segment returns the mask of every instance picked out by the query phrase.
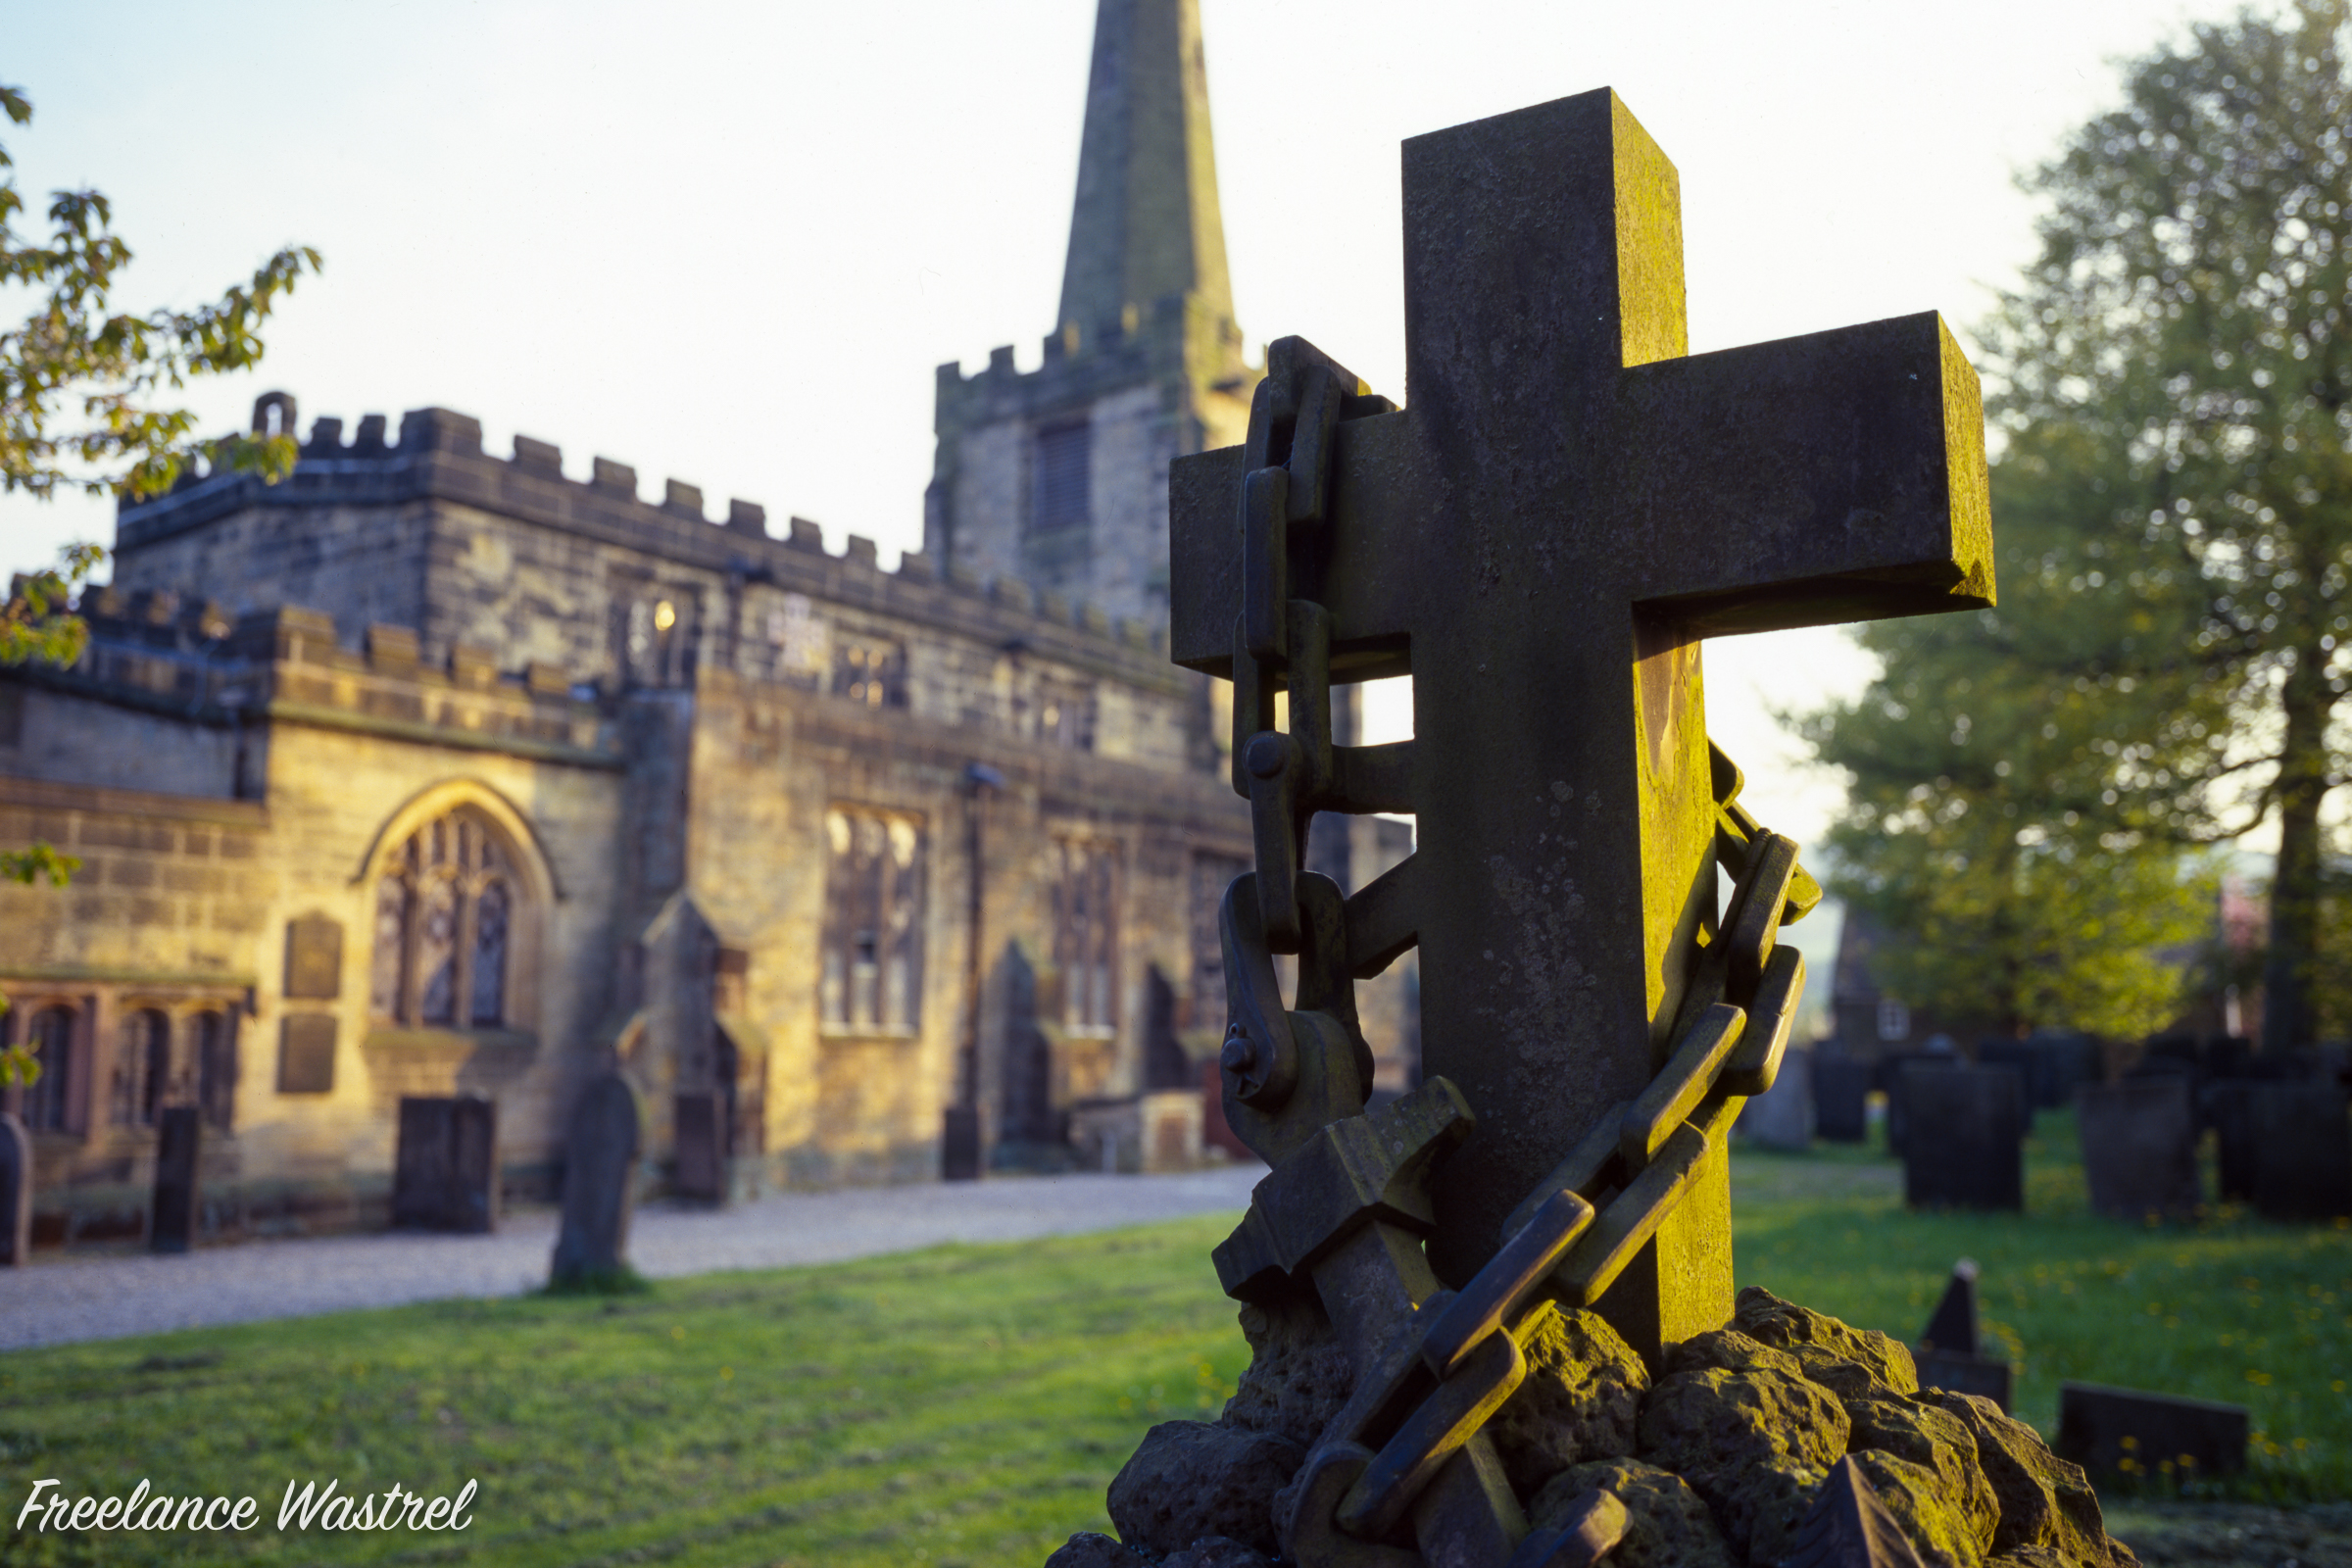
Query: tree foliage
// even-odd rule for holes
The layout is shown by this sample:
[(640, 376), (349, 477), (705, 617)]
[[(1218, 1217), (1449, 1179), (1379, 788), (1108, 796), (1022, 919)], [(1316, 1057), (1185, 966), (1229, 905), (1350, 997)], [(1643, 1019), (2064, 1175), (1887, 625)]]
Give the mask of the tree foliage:
[[(191, 439), (196, 415), (158, 397), (183, 388), (190, 377), (249, 369), (264, 356), (261, 326), (305, 271), (317, 272), (321, 259), (309, 247), (285, 246), (219, 301), (187, 312), (159, 309), (140, 315), (114, 310), (113, 289), (133, 253), (113, 227), (112, 204), (95, 189), (52, 192), (46, 242), (29, 240), (17, 226), (25, 210), (6, 145), (0, 143), (0, 286), (28, 290), (35, 298), (22, 327), (0, 333), (0, 493), (23, 492), (46, 500), (65, 490), (142, 497), (165, 491), (201, 457), (218, 468), (256, 472), (272, 483), (292, 470), (298, 452), (291, 433), (241, 435), (199, 444)], [(74, 611), (74, 591), (105, 556), (100, 546), (70, 545), (57, 568), (18, 576), (0, 612), (0, 667), (29, 662), (72, 664), (86, 646), (86, 627)], [(0, 882), (64, 886), (80, 862), (44, 842), (0, 854)], [(23, 1049), (0, 1048), (0, 1084), (34, 1081), (39, 1066)], [(22, 89), (0, 84), (0, 110), (14, 125), (29, 124), (33, 107)]]
[[(2266, 1042), (2294, 1045), (2314, 1026), (2306, 998), (2320, 935), (2321, 808), (2342, 774), (2352, 563), (2352, 20), (2347, 0), (2299, 0), (2286, 11), (2204, 25), (2127, 68), (2122, 105), (2085, 124), (2025, 184), (2045, 202), (2036, 263), (1987, 325), (1989, 413), (2001, 451), (1993, 475), (2000, 609), (1977, 615), (1872, 627), (1863, 639), (1887, 671), (1857, 703), (1814, 716), (1808, 729), (1823, 756), (1856, 773), (1854, 808), (1837, 840), (1864, 899), (1914, 927), (2095, 968), (2086, 951), (2038, 928), (2080, 893), (2106, 901), (2099, 950), (2115, 955), (2165, 929), (2180, 886), (2165, 874), (2179, 847), (2233, 837), (2268, 819), (2281, 835), (2266, 987)], [(1941, 971), (1959, 998), (1989, 954), (1952, 954)], [(1923, 971), (1908, 981), (1934, 991), (1946, 982)]]
[(2268, 818), (2280, 835), (2264, 990), (2266, 1046), (2297, 1045), (2314, 1026), (2305, 1001), (2317, 956), (2325, 797), (2344, 779), (2345, 641), (2352, 623), (2352, 6), (2345, 0), (2301, 0), (2276, 17), (2248, 12), (2132, 65), (2121, 107), (2087, 123), (2030, 184), (2048, 201), (2036, 266), (1987, 334), (2000, 390), (1991, 407), (2020, 463), (2040, 480), (2038, 503), (2064, 514), (2049, 568), (2146, 608), (2160, 641), (2115, 642), (2108, 661), (2135, 677), (2132, 761), (2116, 766), (2101, 793), (2112, 818), (2183, 838), (2235, 835)]
[[(56, 190), (47, 211), (48, 242), (33, 243), (16, 229), (24, 209), (5, 145), (0, 145), (0, 283), (32, 290), (37, 301), (22, 327), (0, 334), (0, 490), (49, 497), (63, 487), (142, 497), (167, 489), (194, 457), (192, 411), (155, 405), (155, 393), (181, 390), (189, 377), (250, 369), (263, 358), (262, 323), (320, 257), (310, 247), (283, 247), (218, 302), (185, 312), (158, 309), (140, 316), (113, 310), (112, 290), (133, 253), (112, 226), (112, 203), (97, 190)], [(276, 479), (292, 469), (297, 450), (290, 432), (237, 437), (214, 445), (214, 461)], [(0, 85), (0, 109), (16, 125), (29, 123), (33, 108), (22, 89)]]

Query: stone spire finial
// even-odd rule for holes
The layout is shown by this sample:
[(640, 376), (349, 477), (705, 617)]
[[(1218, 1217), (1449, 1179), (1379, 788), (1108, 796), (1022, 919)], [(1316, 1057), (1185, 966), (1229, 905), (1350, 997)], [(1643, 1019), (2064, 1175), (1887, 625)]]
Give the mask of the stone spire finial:
[(1231, 321), (1233, 311), (1212, 149), (1198, 0), (1099, 0), (1079, 173), (1057, 328), (1076, 327), (1081, 345), (1099, 340), (1106, 323), (1149, 320), (1155, 303), (1168, 295), (1195, 295), (1212, 320)]

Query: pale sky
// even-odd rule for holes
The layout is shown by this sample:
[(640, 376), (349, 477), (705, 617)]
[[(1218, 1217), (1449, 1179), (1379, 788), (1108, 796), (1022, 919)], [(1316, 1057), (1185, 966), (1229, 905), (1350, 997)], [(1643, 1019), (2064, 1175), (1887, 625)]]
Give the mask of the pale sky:
[[(559, 443), (575, 478), (597, 454), (634, 465), (650, 498), (669, 475), (702, 485), (714, 513), (733, 495), (822, 522), (832, 549), (853, 531), (878, 540), (885, 563), (919, 541), (936, 365), (1012, 343), (1025, 369), (1054, 319), (1077, 157), (1094, 0), (632, 6), (607, 0), (178, 5), (0, 0), (0, 77), (32, 96), (34, 124), (2, 129), (35, 217), (53, 186), (98, 186), (137, 253), (117, 304), (141, 310), (213, 298), (284, 241), (316, 245), (327, 262), (270, 325), (260, 373), (189, 389), (212, 428), (241, 427), (258, 391), (293, 391), (304, 420), (439, 405), (478, 416), (495, 454), (519, 432)], [(1570, 0), (1200, 0), (1236, 311), (1250, 343), (1301, 333), (1404, 401), (1396, 144), (1407, 135), (1611, 85), (1681, 170), (1691, 348), (1704, 351), (1935, 308), (1966, 332), (2032, 251), (2032, 208), (2011, 179), (2115, 96), (2115, 63), (2222, 9), (2162, 0), (1653, 0), (1640, 7)], [(1710, 728), (1750, 773), (1749, 800), (1769, 826), (1816, 840), (1838, 797), (1765, 713), (1857, 687), (1869, 669), (1838, 632), (1723, 640), (1706, 654)], [(0, 499), (0, 566), (45, 564), (67, 539), (112, 540), (112, 504)]]

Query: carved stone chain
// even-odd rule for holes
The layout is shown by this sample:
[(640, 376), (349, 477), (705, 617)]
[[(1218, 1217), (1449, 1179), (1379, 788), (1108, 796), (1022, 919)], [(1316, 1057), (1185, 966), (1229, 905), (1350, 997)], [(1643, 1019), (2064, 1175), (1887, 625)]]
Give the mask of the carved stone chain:
[[(1719, 750), (1713, 753), (1717, 858), (1737, 883), (1719, 929), (1696, 955), (1661, 1071), (1639, 1096), (1611, 1109), (1504, 1223), (1502, 1246), (1459, 1294), (1441, 1289), (1420, 1249), (1436, 1225), (1427, 1183), (1436, 1163), (1473, 1130), (1463, 1096), (1444, 1077), (1367, 1114), (1373, 1061), (1358, 1022), (1353, 988), (1413, 945), (1411, 858), (1351, 898), (1301, 862), (1314, 812), (1411, 811), (1411, 745), (1336, 747), (1330, 718), (1333, 616), (1305, 594), (1330, 517), (1333, 458), (1343, 421), (1395, 410), (1308, 344), (1283, 342), (1252, 404), (1239, 526), (1243, 607), (1234, 638), (1233, 784), (1251, 804), (1255, 863), (1227, 890), (1220, 911), (1230, 1020), (1221, 1054), (1224, 1111), (1237, 1134), (1274, 1167), (1214, 1261), (1228, 1295), (1252, 1301), (1310, 1283), (1358, 1361), (1356, 1393), (1317, 1442), (1283, 1534), (1287, 1554), (1305, 1568), (1411, 1568), (1418, 1563), (1547, 1568), (1592, 1563), (1615, 1544), (1624, 1516), (1603, 1494), (1587, 1497), (1562, 1529), (1533, 1533), (1480, 1428), (1527, 1376), (1523, 1348), (1557, 1307), (1593, 1305), (1668, 1217), (1745, 1098), (1772, 1087), (1805, 978), (1802, 955), (1776, 942), (1780, 925), (1807, 913), (1822, 896), (1788, 839), (1764, 831), (1737, 801), (1741, 776)], [(1298, 956), (1296, 998), (1283, 999), (1274, 955)], [(1288, 728), (1276, 727), (1275, 694), (1288, 689)]]

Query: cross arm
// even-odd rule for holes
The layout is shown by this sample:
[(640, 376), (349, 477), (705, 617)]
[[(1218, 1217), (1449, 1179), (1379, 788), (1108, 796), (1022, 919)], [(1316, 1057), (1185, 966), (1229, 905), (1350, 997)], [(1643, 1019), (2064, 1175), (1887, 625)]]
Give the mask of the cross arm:
[(1600, 513), (1643, 545), (1635, 597), (1703, 636), (1989, 607), (1994, 595), (1981, 394), (1975, 373), (1937, 315), (1927, 313), (1770, 343), (1629, 368), (1620, 375), (1615, 403), (1609, 505)]
[[(1329, 526), (1313, 554), (1312, 574), (1293, 584), (1292, 592), (1321, 604), (1333, 616), (1331, 673), (1335, 681), (1357, 681), (1409, 673), (1408, 635), (1425, 571), (1423, 527), (1429, 509), (1420, 498), (1432, 492), (1428, 463), (1412, 440), (1408, 411), (1340, 421), (1334, 434)], [(1183, 666), (1230, 679), (1235, 624), (1243, 600), (1239, 506), (1247, 464), (1245, 449), (1238, 446), (1178, 458), (1170, 467), (1170, 550), (1171, 660)]]

